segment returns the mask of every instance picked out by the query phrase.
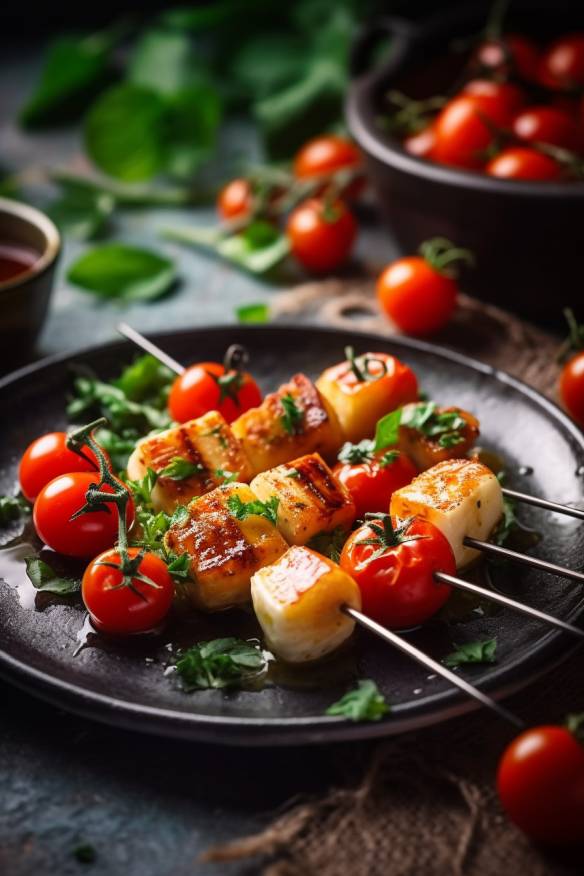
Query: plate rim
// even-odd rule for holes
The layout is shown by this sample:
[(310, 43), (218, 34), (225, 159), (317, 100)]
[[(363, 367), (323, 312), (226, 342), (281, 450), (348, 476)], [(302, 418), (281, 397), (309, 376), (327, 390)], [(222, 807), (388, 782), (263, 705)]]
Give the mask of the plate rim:
[[(108, 724), (158, 735), (172, 736), (222, 744), (256, 746), (313, 744), (388, 736), (439, 723), (475, 710), (481, 706), (454, 689), (449, 692), (446, 704), (412, 716), (395, 712), (380, 722), (352, 723), (340, 718), (323, 715), (277, 718), (207, 715), (152, 706), (110, 696), (51, 675), (16, 658), (0, 647), (0, 676), (32, 694), (63, 708)], [(148, 333), (149, 338), (163, 346), (165, 340), (196, 334), (230, 332), (261, 335), (269, 331), (284, 333), (321, 333), (333, 337), (343, 334), (354, 334), (364, 339), (431, 354), (479, 372), (519, 391), (564, 429), (584, 459), (584, 434), (556, 403), (522, 380), (498, 368), (432, 342), (401, 336), (386, 336), (366, 330), (298, 323), (245, 325), (234, 323), (221, 323)], [(500, 700), (528, 686), (537, 678), (570, 656), (569, 636), (561, 631), (547, 630), (539, 638), (537, 651), (525, 659), (531, 662), (549, 638), (555, 651), (548, 665), (530, 670), (522, 661), (527, 673), (523, 678), (501, 684), (499, 676), (507, 672), (504, 667), (480, 687)], [(0, 378), (0, 391), (49, 367), (57, 366), (81, 357), (115, 353), (132, 346), (127, 339), (114, 339), (106, 343), (53, 354), (34, 361)]]

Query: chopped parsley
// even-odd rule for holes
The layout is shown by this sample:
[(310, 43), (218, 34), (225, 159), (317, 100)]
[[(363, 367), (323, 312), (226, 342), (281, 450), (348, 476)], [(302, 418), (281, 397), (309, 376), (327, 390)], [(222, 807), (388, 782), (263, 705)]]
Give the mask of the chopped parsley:
[(272, 496), (265, 502), (258, 500), (248, 502), (244, 502), (238, 494), (230, 496), (227, 500), (227, 506), (231, 514), (236, 518), (240, 520), (244, 520), (248, 517), (254, 515), (263, 516), (273, 524), (276, 525), (279, 500), (278, 496)]
[(175, 665), (185, 691), (240, 687), (263, 672), (266, 667), (266, 659), (257, 643), (231, 637), (217, 639), (205, 642), (200, 642), (188, 649), (179, 653)]
[(284, 429), (290, 435), (300, 434), (303, 430), (303, 421), (304, 415), (302, 409), (298, 407), (292, 395), (288, 393), (280, 397), (280, 402), (283, 412), (280, 418)]
[(239, 472), (231, 472), (225, 469), (220, 468), (215, 470), (216, 477), (221, 478), (224, 484), (232, 483), (238, 480)]
[(479, 640), (461, 645), (455, 644), (455, 651), (446, 656), (443, 660), (444, 665), (450, 668), (455, 668), (465, 664), (491, 664), (496, 662), (495, 656), (497, 645), (497, 639), (494, 638), (486, 640)]
[(204, 466), (199, 463), (193, 463), (179, 456), (174, 456), (166, 467), (159, 472), (158, 476), (161, 478), (167, 478), (171, 480), (178, 481), (184, 480), (194, 476), (202, 474), (205, 471)]
[(377, 721), (390, 712), (390, 707), (372, 680), (359, 680), (357, 687), (347, 693), (339, 700), (333, 704), (326, 710), (326, 714), (332, 716), (343, 716), (353, 721)]

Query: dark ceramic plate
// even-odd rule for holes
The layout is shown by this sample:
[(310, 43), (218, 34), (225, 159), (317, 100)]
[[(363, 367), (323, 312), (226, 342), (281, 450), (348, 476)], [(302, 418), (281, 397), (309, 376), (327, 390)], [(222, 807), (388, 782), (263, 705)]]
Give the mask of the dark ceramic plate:
[[(444, 682), (360, 631), (348, 649), (319, 668), (288, 673), (276, 666), (267, 686), (256, 691), (182, 693), (164, 673), (165, 643), (134, 643), (130, 648), (104, 643), (86, 632), (82, 605), (43, 599), (26, 581), (21, 560), (3, 552), (0, 557), (0, 671), (5, 678), (61, 706), (110, 723), (144, 731), (233, 744), (294, 744), (392, 734), (444, 720), (474, 706)], [(505, 459), (510, 485), (559, 502), (581, 502), (584, 437), (553, 404), (513, 378), (458, 355), (422, 343), (308, 328), (225, 327), (184, 331), (158, 337), (159, 343), (180, 361), (220, 358), (228, 343), (244, 342), (252, 354), (254, 372), (267, 391), (300, 369), (313, 376), (342, 356), (344, 345), (395, 353), (414, 368), (426, 393), (441, 403), (461, 405), (477, 413), (482, 425), (481, 443)], [(465, 676), (495, 696), (503, 696), (534, 681), (537, 676), (570, 652), (571, 642), (565, 635), (507, 611), (495, 612), (455, 597), (448, 615), (410, 634), (412, 641), (439, 660), (452, 649), (452, 643), (497, 636), (498, 664), (465, 670)], [(12, 490), (22, 447), (39, 434), (65, 426), (64, 407), (70, 384), (72, 363), (83, 363), (107, 379), (134, 357), (133, 347), (124, 342), (75, 355), (57, 357), (29, 367), (1, 381), (3, 424), (0, 451), (0, 492)], [(512, 566), (493, 569), (492, 584), (541, 609), (573, 621), (584, 609), (584, 595), (577, 585)], [(533, 551), (549, 559), (578, 569), (584, 550), (584, 527), (576, 521), (525, 508), (520, 511), (524, 521), (542, 532), (543, 540)], [(380, 723), (358, 724), (324, 716), (324, 710), (359, 678), (373, 678), (393, 706), (391, 715)], [(230, 634), (253, 635), (256, 630), (253, 616), (235, 612), (193, 619), (179, 631), (182, 642)]]

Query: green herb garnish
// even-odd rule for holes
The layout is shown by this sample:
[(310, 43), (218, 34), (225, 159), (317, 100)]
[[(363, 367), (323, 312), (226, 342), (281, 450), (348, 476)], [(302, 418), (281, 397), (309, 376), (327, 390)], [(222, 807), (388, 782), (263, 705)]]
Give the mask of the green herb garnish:
[(327, 557), (338, 564), (341, 553), (349, 534), (346, 530), (341, 527), (337, 527), (330, 532), (324, 532), (318, 533), (310, 539), (307, 546), (313, 550)]
[(227, 500), (227, 506), (231, 514), (236, 518), (244, 521), (247, 517), (255, 515), (264, 517), (276, 526), (279, 499), (277, 496), (272, 496), (265, 502), (258, 500), (248, 502), (244, 502), (239, 495), (232, 495)]
[(215, 475), (223, 480), (223, 484), (227, 484), (235, 482), (238, 480), (239, 472), (231, 472), (227, 470), (219, 468), (215, 470)]
[(301, 408), (298, 407), (292, 395), (288, 393), (280, 397), (280, 403), (283, 409), (283, 413), (280, 418), (283, 426), (286, 432), (291, 435), (298, 434), (303, 431), (303, 422), (304, 414)]
[[(387, 372), (387, 364), (383, 359), (365, 354), (356, 358), (353, 346), (346, 346), (345, 352), (350, 368), (357, 380), (361, 382), (375, 381), (381, 379)], [(382, 368), (372, 368), (373, 363)]]
[(486, 640), (480, 640), (459, 645), (455, 644), (456, 650), (445, 657), (442, 662), (449, 668), (455, 668), (464, 664), (475, 663), (483, 663), (491, 664), (496, 662), (495, 654), (497, 646), (497, 638)]
[(172, 260), (149, 250), (118, 243), (107, 243), (95, 247), (81, 255), (70, 267), (66, 276), (69, 282), (87, 291), (106, 299), (122, 299), (126, 301), (138, 301), (153, 300), (168, 291), (177, 278), (176, 266)]
[(301, 477), (301, 472), (296, 468), (290, 468), (285, 474), (285, 476), (290, 478), (297, 479)]
[(253, 303), (236, 308), (235, 312), (238, 322), (245, 324), (261, 324), (269, 322), (270, 316), (270, 310), (268, 305), (264, 303)]
[(31, 512), (31, 505), (21, 496), (0, 496), (0, 525), (5, 525), (21, 517), (23, 514)]
[(33, 585), (37, 590), (63, 596), (74, 594), (80, 591), (81, 584), (80, 580), (61, 577), (45, 562), (36, 557), (26, 557), (25, 560), (27, 575)]
[(204, 473), (205, 469), (203, 465), (199, 463), (193, 463), (179, 456), (174, 456), (168, 465), (158, 473), (158, 478), (167, 478), (174, 481), (181, 481)]
[(265, 658), (258, 644), (235, 638), (221, 638), (210, 641), (198, 643), (187, 650), (179, 653), (175, 666), (185, 691), (236, 687), (240, 687), (263, 672), (266, 666)]
[(126, 484), (130, 488), (137, 503), (144, 507), (150, 507), (152, 500), (152, 491), (158, 479), (159, 475), (149, 467), (145, 476), (139, 481), (126, 480)]
[(353, 721), (378, 721), (391, 710), (377, 686), (372, 680), (360, 680), (356, 688), (345, 694), (342, 698), (327, 709), (325, 714), (333, 716), (343, 716)]

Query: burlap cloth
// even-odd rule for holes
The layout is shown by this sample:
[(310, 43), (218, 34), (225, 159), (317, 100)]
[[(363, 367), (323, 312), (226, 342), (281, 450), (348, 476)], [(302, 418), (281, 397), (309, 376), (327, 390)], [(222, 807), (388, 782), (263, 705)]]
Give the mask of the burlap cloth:
[[(544, 851), (533, 846), (503, 816), (493, 789), (497, 759), (514, 731), (486, 711), (481, 712), (371, 746), (341, 746), (337, 753), (339, 785), (320, 798), (292, 801), (263, 832), (209, 851), (205, 859), (218, 862), (218, 873), (226, 861), (248, 860), (247, 872), (271, 876), (440, 876), (459, 873), (468, 876), (536, 876), (584, 873), (584, 855)], [(454, 322), (435, 340), (513, 373), (553, 397), (557, 374), (554, 356), (558, 340), (498, 309), (464, 298)], [(318, 318), (327, 324), (392, 334), (394, 330), (377, 314), (370, 282), (359, 279), (308, 284), (276, 296), (271, 312), (279, 321), (307, 314)], [(567, 712), (584, 710), (584, 654), (579, 653), (509, 702), (513, 710), (533, 724), (561, 721)]]

